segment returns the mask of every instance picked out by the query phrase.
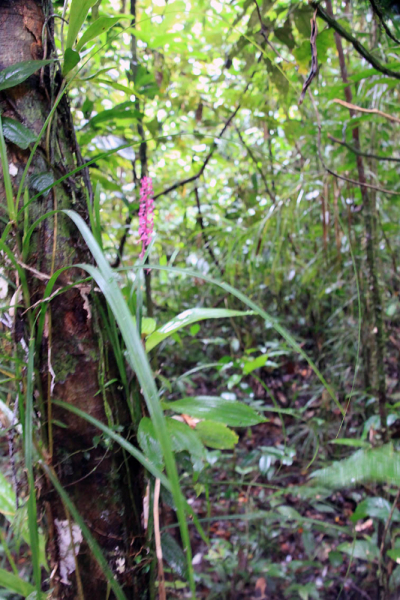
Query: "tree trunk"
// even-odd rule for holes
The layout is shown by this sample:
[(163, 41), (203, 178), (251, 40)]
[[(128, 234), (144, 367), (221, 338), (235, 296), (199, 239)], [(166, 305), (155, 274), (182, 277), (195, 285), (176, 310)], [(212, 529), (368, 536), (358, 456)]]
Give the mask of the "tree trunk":
[[(139, 466), (125, 457), (120, 448), (92, 441), (100, 432), (69, 412), (51, 405), (51, 398), (65, 401), (107, 424), (130, 425), (130, 415), (126, 399), (121, 393), (119, 383), (103, 388), (100, 383), (119, 376), (107, 341), (103, 339), (100, 318), (87, 288), (76, 286), (54, 298), (48, 311), (41, 345), (36, 350), (36, 365), (41, 378), (36, 383), (46, 414), (38, 414), (43, 438), (46, 442), (49, 462), (98, 543), (129, 598), (146, 598), (146, 579), (133, 560), (144, 543), (141, 524), (143, 475)], [(62, 527), (69, 529), (68, 517), (59, 496), (48, 483), (41, 485), (39, 505), (43, 513), (42, 524), (48, 534), (48, 548), (52, 576), (50, 582), (54, 598), (113, 598), (112, 594), (107, 596), (107, 582), (84, 540), (80, 545), (76, 571), (66, 574), (60, 543)], [(47, 0), (0, 0), (0, 70), (22, 61), (48, 58), (54, 52), (52, 6)], [(33, 234), (26, 262), (30, 268), (27, 272), (31, 305), (41, 299), (47, 277), (37, 277), (32, 269), (48, 276), (60, 268), (82, 262), (91, 262), (91, 258), (73, 223), (64, 215), (59, 213), (42, 221)], [(81, 163), (68, 102), (64, 95), (54, 116), (48, 136), (44, 135), (30, 167), (27, 182), (30, 199), (38, 192), (38, 175), (45, 173), (57, 180)], [(59, 92), (62, 80), (59, 67), (56, 63), (38, 72), (22, 84), (0, 93), (2, 116), (17, 120), (38, 135)], [(86, 171), (80, 171), (33, 202), (29, 208), (28, 225), (50, 210), (70, 208), (76, 211), (88, 222), (87, 198), (91, 196), (90, 183)], [(29, 150), (23, 150), (11, 143), (7, 143), (8, 164), (1, 167), (9, 170), (15, 195), (29, 156)], [(14, 254), (20, 258), (22, 232), (19, 223), (11, 232), (7, 241)], [(64, 271), (57, 281), (56, 290), (85, 276), (79, 269)], [(17, 343), (30, 336), (22, 309), (18, 315), (14, 334)], [(4, 182), (0, 171), (0, 218), (7, 220)]]

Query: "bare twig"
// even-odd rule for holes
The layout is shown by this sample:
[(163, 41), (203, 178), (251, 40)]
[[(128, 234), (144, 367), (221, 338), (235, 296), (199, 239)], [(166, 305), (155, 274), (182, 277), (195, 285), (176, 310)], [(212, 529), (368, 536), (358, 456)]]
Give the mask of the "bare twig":
[(248, 154), (253, 162), (263, 181), (265, 188), (266, 193), (268, 194), (274, 204), (275, 204), (276, 200), (275, 196), (270, 189), (266, 178), (261, 168), (258, 164), (258, 162), (251, 149), (246, 143), (243, 138), (239, 129), (236, 127), (236, 131), (243, 146), (246, 150)]
[(256, 9), (261, 28), (260, 32), (264, 39), (267, 44), (277, 56), (283, 60), (288, 63), (290, 63), (290, 61), (283, 57), (277, 50), (269, 40), (269, 31), (268, 29), (263, 22), (261, 13), (257, 0), (254, 0), (255, 6), (256, 4)]
[(194, 189), (195, 194), (197, 207), (198, 211), (198, 220), (202, 231), (202, 235), (204, 244), (204, 247), (208, 252), (212, 260), (218, 268), (222, 276), (224, 271), (214, 253), (206, 234), (205, 227), (201, 210), (201, 206), (199, 194), (197, 185)]
[[(177, 182), (154, 196), (154, 200), (156, 200), (160, 197), (168, 194), (173, 191), (198, 179), (202, 176), (218, 145), (217, 141), (214, 141), (209, 152), (200, 169), (196, 174), (184, 179)], [(217, 138), (218, 141), (220, 140), (232, 122), (241, 107), (240, 102), (236, 108), (225, 123)], [(247, 92), (250, 82), (249, 82), (246, 87), (242, 95)]]
[(337, 103), (345, 107), (357, 112), (362, 112), (372, 114), (376, 114), (385, 118), (393, 122), (400, 123), (400, 119), (398, 118), (383, 112), (375, 108), (373, 109), (367, 109), (339, 99), (334, 99), (333, 102)]
[(400, 158), (393, 157), (389, 157), (378, 155), (363, 152), (360, 150), (358, 150), (353, 146), (344, 141), (338, 139), (334, 137), (330, 134), (328, 134), (328, 138), (335, 143), (341, 145), (345, 147), (355, 154), (367, 158), (374, 159), (380, 161), (385, 161), (400, 162)]
[[(310, 98), (314, 108), (316, 116), (317, 121), (318, 133), (318, 140), (317, 144), (318, 154), (321, 161), (322, 165), (326, 172), (330, 174), (334, 177), (341, 180), (357, 185), (361, 189), (372, 189), (376, 191), (390, 195), (400, 195), (400, 190), (399, 192), (391, 191), (381, 187), (366, 183), (365, 178), (360, 178), (360, 180), (355, 180), (339, 174), (330, 169), (326, 164), (323, 157), (321, 150), (321, 136), (322, 128), (320, 115), (312, 95), (309, 91)], [(357, 156), (362, 156), (362, 153), (356, 152)], [(333, 136), (329, 136), (331, 140)], [(337, 141), (334, 137), (333, 140)]]

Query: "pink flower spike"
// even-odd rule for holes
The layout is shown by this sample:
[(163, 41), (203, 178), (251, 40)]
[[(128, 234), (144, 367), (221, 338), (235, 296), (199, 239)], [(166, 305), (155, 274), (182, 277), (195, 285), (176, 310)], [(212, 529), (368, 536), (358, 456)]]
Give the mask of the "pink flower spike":
[(139, 236), (142, 243), (142, 247), (140, 255), (140, 259), (144, 257), (146, 248), (147, 248), (151, 240), (154, 228), (154, 217), (153, 219), (154, 209), (153, 191), (152, 180), (150, 177), (143, 177), (141, 182), (139, 216)]

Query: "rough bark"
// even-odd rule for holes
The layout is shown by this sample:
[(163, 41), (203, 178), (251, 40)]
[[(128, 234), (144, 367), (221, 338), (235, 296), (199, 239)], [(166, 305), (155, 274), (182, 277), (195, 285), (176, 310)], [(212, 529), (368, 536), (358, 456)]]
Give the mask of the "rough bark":
[[(107, 396), (99, 383), (102, 377), (112, 378), (117, 374), (109, 348), (101, 333), (101, 325), (92, 300), (78, 286), (53, 299), (42, 342), (36, 353), (37, 366), (42, 380), (36, 383), (41, 387), (46, 414), (40, 414), (41, 427), (49, 444), (49, 462), (53, 465), (59, 479), (102, 549), (114, 571), (119, 563), (119, 578), (128, 597), (146, 597), (145, 582), (133, 560), (142, 545), (141, 512), (142, 482), (141, 471), (135, 463), (125, 460), (119, 447), (106, 448), (102, 443), (94, 447), (93, 438), (100, 432), (67, 411), (51, 406), (51, 397), (70, 403), (108, 425), (111, 413), (113, 423), (129, 426), (128, 406), (117, 385), (107, 387)], [(51, 4), (46, 0), (0, 0), (0, 70), (19, 62), (48, 57), (53, 50)], [(91, 262), (91, 258), (73, 223), (63, 214), (43, 220), (33, 236), (27, 262), (30, 267), (48, 275), (61, 267), (83, 262)], [(23, 84), (0, 93), (0, 106), (3, 116), (16, 119), (38, 135), (61, 86), (60, 68), (56, 65), (35, 74)], [(27, 180), (30, 198), (36, 194), (34, 175), (51, 172), (56, 180), (81, 163), (68, 102), (64, 96), (54, 117), (48, 144), (42, 141), (32, 162)], [(48, 533), (48, 547), (53, 575), (50, 583), (54, 598), (67, 599), (79, 597), (76, 573), (71, 574), (69, 585), (61, 581), (59, 565), (60, 553), (54, 520), (64, 521), (66, 516), (62, 501), (47, 482), (41, 489), (40, 505), (44, 512), (42, 523)], [(88, 222), (87, 195), (91, 195), (89, 178), (81, 171), (31, 204), (29, 211), (29, 224), (49, 210), (67, 208), (75, 210)], [(84, 541), (78, 555), (78, 571), (85, 598), (107, 598), (107, 583)], [(8, 142), (7, 151), (9, 167), (15, 194), (30, 153)], [(45, 282), (28, 272), (31, 304), (42, 298)], [(77, 280), (84, 275), (77, 269), (67, 271), (59, 278), (58, 287)], [(2, 174), (0, 170), (0, 186), (1, 218), (7, 219), (5, 194)], [(29, 335), (21, 312), (16, 333), (18, 340)], [(8, 242), (13, 252), (18, 255), (18, 230), (15, 226)], [(43, 43), (43, 30), (47, 33), (48, 43)], [(66, 428), (58, 426), (54, 421), (64, 423)], [(48, 415), (54, 423), (49, 428)]]

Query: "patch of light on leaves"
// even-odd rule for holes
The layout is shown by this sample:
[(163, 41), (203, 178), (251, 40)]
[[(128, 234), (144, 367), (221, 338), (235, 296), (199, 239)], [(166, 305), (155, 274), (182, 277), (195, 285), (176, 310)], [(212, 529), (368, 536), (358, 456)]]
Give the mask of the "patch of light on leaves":
[(214, 8), (217, 13), (221, 13), (222, 11), (223, 5), (219, 2), (216, 0), (211, 0), (210, 5)]
[(57, 530), (58, 538), (59, 555), (60, 557), (59, 570), (62, 583), (69, 584), (68, 576), (75, 571), (75, 556), (78, 554), (80, 546), (83, 540), (82, 532), (78, 525), (74, 524), (71, 525), (72, 535), (72, 541), (71, 538), (71, 533), (68, 520), (63, 520), (55, 519), (54, 522)]
[(194, 35), (195, 38), (201, 35), (202, 31), (202, 24), (199, 22), (198, 22), (194, 24), (191, 30)]

